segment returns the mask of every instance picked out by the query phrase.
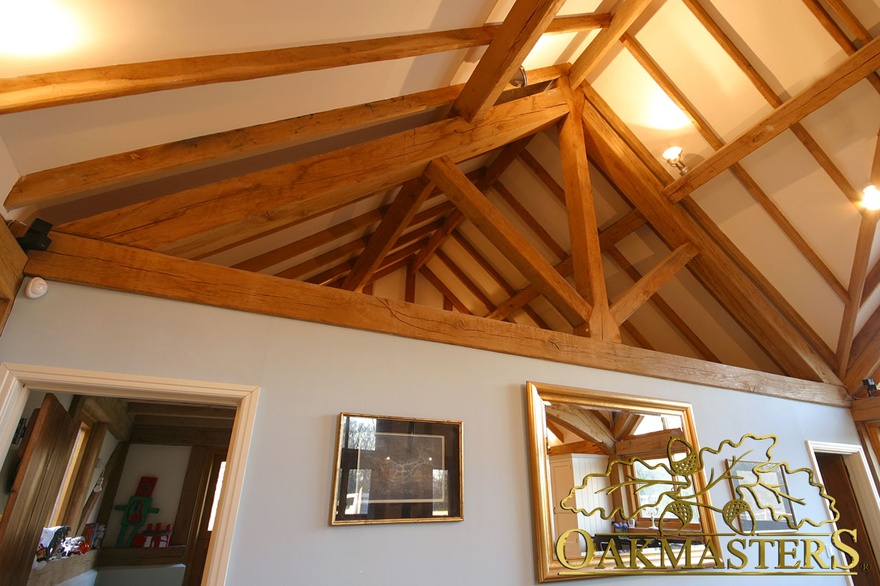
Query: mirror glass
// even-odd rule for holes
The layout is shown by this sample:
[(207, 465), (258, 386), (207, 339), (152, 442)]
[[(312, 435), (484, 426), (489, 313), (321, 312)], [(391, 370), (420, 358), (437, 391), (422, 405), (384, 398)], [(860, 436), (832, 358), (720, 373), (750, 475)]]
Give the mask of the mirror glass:
[(663, 555), (688, 559), (699, 565), (705, 558), (705, 535), (716, 533), (706, 482), (697, 456), (699, 449), (691, 409), (688, 404), (528, 382), (527, 388), (531, 457), (532, 506), (535, 529), (536, 562), (540, 582), (578, 578), (597, 573), (597, 565), (611, 570), (603, 575), (631, 573)]

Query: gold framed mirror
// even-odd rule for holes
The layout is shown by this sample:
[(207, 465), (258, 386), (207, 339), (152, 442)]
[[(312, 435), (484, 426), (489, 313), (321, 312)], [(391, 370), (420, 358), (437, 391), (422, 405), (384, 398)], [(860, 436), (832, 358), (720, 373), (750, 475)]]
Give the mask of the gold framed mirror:
[(698, 442), (690, 404), (530, 382), (527, 391), (531, 465), (530, 470), (537, 572), (540, 582), (591, 577), (641, 573), (669, 567), (668, 559), (675, 559), (677, 565), (692, 568), (702, 566), (717, 548), (716, 529), (702, 467), (697, 464)]

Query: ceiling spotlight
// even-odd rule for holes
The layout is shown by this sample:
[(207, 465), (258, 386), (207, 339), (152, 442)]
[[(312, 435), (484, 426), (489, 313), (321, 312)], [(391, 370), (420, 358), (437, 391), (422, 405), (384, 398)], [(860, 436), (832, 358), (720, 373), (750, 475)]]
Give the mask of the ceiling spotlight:
[(526, 71), (524, 67), (520, 65), (519, 69), (514, 76), (510, 81), (511, 85), (517, 88), (525, 87), (528, 82)]
[(662, 157), (669, 165), (677, 169), (682, 176), (689, 171), (688, 167), (683, 162), (682, 157), (683, 149), (678, 146), (672, 146), (663, 152)]
[(880, 209), (880, 190), (872, 184), (865, 187), (863, 190), (862, 204), (865, 209), (872, 210), (876, 210)]

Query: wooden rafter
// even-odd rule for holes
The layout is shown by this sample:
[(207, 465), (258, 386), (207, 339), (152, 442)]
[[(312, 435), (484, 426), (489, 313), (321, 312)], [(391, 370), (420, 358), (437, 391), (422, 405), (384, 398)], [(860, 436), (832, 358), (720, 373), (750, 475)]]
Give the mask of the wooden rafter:
[[(599, 237), (602, 250), (612, 247), (618, 242), (627, 236), (644, 223), (644, 218), (638, 211), (632, 211), (607, 228), (601, 231)], [(530, 284), (502, 303), (491, 313), (487, 317), (494, 319), (504, 319), (509, 315), (538, 297), (540, 293), (538, 289), (534, 284)], [(553, 267), (565, 279), (572, 274), (573, 269), (571, 256), (569, 255)]]
[[(282, 149), (342, 132), (349, 132), (367, 126), (402, 118), (451, 104), (461, 91), (465, 84), (451, 86), (297, 117), (133, 150), (24, 175), (18, 179), (6, 199), (5, 206), (10, 210), (29, 205), (44, 207), (117, 189), (136, 183), (143, 183), (201, 168)], [(537, 83), (553, 79), (561, 74), (562, 68), (554, 66), (528, 71), (529, 78)]]
[(787, 101), (772, 113), (707, 158), (684, 175), (665, 188), (664, 193), (673, 203), (678, 201), (737, 162), (830, 101), (880, 66), (880, 39), (875, 39), (842, 62), (839, 66)]
[(710, 292), (722, 301), (741, 323), (747, 324), (747, 331), (758, 332), (771, 355), (783, 362), (786, 374), (803, 378), (839, 382), (839, 378), (830, 366), (804, 338), (803, 334), (788, 323), (747, 276), (717, 246), (702, 227), (664, 196), (663, 186), (621, 138), (617, 136), (588, 101), (584, 109), (588, 149), (597, 165), (604, 169), (624, 195), (644, 214), (665, 241), (675, 247), (690, 241), (697, 247), (699, 255), (690, 265)]
[[(803, 0), (804, 3), (830, 35), (844, 50), (849, 55), (853, 54), (857, 49), (856, 45), (852, 42), (845, 32), (825, 9), (818, 0)], [(867, 44), (871, 39), (870, 34), (846, 6), (836, 0), (831, 0), (827, 2), (838, 15), (853, 31), (863, 44)], [(879, 93), (880, 91), (880, 78), (875, 71), (866, 78)]]
[(845, 306), (837, 346), (839, 372), (841, 379), (845, 378), (853, 341), (854, 334), (867, 274), (869, 261), (880, 216), (880, 211), (866, 211), (862, 214), (848, 288), (849, 298)]
[(377, 229), (373, 232), (365, 249), (358, 257), (353, 268), (342, 285), (345, 290), (360, 291), (367, 282), (372, 274), (380, 265), (398, 238), (408, 226), (411, 221), (433, 190), (434, 185), (422, 177), (417, 177), (404, 183), (394, 201), (389, 207)]
[(523, 151), (521, 158), (524, 163), (531, 169), (542, 183), (550, 190), (560, 203), (565, 204), (565, 193), (564, 189), (540, 163), (533, 155), (527, 151)]
[(538, 238), (558, 259), (562, 259), (568, 256), (567, 252), (553, 237), (544, 227), (500, 180), (493, 185), (492, 189), (500, 196), (502, 200), (526, 225)]
[(458, 118), (445, 120), (405, 132), (292, 163), (172, 194), (60, 226), (59, 230), (157, 250), (171, 254), (196, 254), (203, 248), (261, 233), (275, 225), (384, 190), (420, 175), (429, 161), (439, 156), (448, 156), (455, 160), (465, 160), (536, 132), (564, 115), (567, 108), (559, 92), (550, 91), (499, 105), (473, 125)]
[[(774, 201), (768, 196), (741, 164), (735, 162), (729, 169), (755, 201), (760, 205), (818, 273), (841, 299), (846, 299), (847, 294), (846, 289), (827, 265), (803, 237)], [(694, 126), (711, 147), (717, 150), (725, 146), (722, 138), (699, 112), (692, 102), (686, 98), (682, 92), (636, 39), (627, 33), (621, 39), (624, 45), (671, 99), (691, 120)], [(829, 175), (843, 178), (842, 174), (830, 161), (800, 124), (794, 124), (792, 129), (798, 128), (802, 141), (815, 151), (817, 156), (830, 165)], [(852, 199), (854, 190), (843, 177), (847, 187), (845, 194)]]
[(418, 271), (445, 297), (443, 298), (451, 302), (453, 308), (467, 315), (473, 314), (468, 307), (451, 291), (441, 279), (426, 266), (422, 266)]
[(697, 254), (696, 248), (689, 243), (685, 243), (674, 250), (664, 259), (621, 295), (615, 299), (611, 307), (611, 313), (616, 323), (621, 324), (625, 321), (655, 293)]
[(233, 265), (233, 268), (251, 271), (260, 271), (309, 251), (379, 222), (387, 210), (387, 206), (381, 206), (320, 231), (266, 252)]
[(468, 276), (466, 272), (441, 249), (437, 251), (435, 256), (464, 287), (485, 307), (487, 311), (494, 307), (494, 303), (485, 290), (475, 281)]
[[(524, 150), (534, 136), (530, 135), (508, 144), (504, 147), (487, 167), (484, 174), (476, 180), (481, 189), (492, 187), (508, 167)], [(431, 238), (423, 250), (419, 252), (410, 269), (413, 272), (417, 272), (447, 240), (455, 230), (463, 223), (465, 219), (462, 213), (457, 209), (448, 216), (445, 224)]]
[[(722, 362), (701, 339), (660, 295), (653, 295), (650, 300), (663, 315), (685, 338), (703, 359), (715, 362)], [(603, 249), (626, 274), (635, 282), (641, 280), (643, 276), (614, 245)]]
[(579, 86), (599, 63), (617, 43), (618, 40), (650, 5), (651, 0), (624, 0), (613, 15), (610, 25), (602, 29), (596, 37), (572, 65), (569, 73), (572, 87)]
[(569, 233), (572, 249), (575, 288), (582, 297), (591, 300), (593, 309), (589, 321), (590, 336), (610, 341), (620, 341), (619, 324), (610, 312), (600, 245), (598, 223), (596, 216), (582, 122), (583, 96), (582, 92), (574, 92), (563, 77), (559, 82), (569, 103), (570, 113), (561, 123), (559, 131), (560, 152), (562, 161)]
[(503, 90), (535, 44), (550, 25), (556, 13), (565, 0), (517, 0), (501, 25), (452, 108), (453, 112), (468, 121), (472, 121), (483, 115), (493, 106)]
[(847, 373), (843, 382), (850, 393), (854, 393), (864, 378), (880, 378), (875, 375), (880, 369), (880, 308), (869, 317), (853, 340), (850, 355), (850, 359), (847, 369)]
[(531, 282), (536, 284), (541, 291), (563, 314), (573, 326), (578, 326), (589, 320), (591, 307), (515, 229), (503, 215), (488, 202), (479, 190), (468, 180), (451, 159), (444, 157), (430, 162), (426, 171), (426, 176), (441, 187), (450, 199), (475, 226), (486, 235)]
[(558, 425), (567, 429), (583, 439), (595, 443), (605, 454), (613, 454), (615, 450), (615, 441), (604, 421), (592, 411), (564, 405), (555, 405), (546, 407), (546, 413), (548, 418)]
[[(459, 229), (452, 233), (452, 237), (455, 241), (481, 268), (508, 296), (514, 295), (516, 291), (509, 283), (506, 279), (467, 238)], [(537, 326), (546, 329), (550, 329), (545, 320), (535, 311), (526, 304), (522, 309)]]
[[(368, 238), (364, 237), (344, 243), (330, 251), (312, 257), (294, 266), (277, 273), (278, 277), (296, 279), (344, 259), (345, 261), (328, 269), (318, 277), (320, 283), (325, 284), (351, 272), (355, 264), (353, 258), (362, 252), (368, 244)], [(410, 254), (420, 246), (419, 242), (426, 238), (442, 221), (437, 221), (402, 234), (394, 242), (390, 248), (394, 253), (385, 257), (367, 281), (368, 284), (381, 269), (386, 267), (388, 263), (400, 260), (395, 257), (401, 247), (408, 245), (414, 247), (406, 254)]]
[[(346, 42), (243, 53), (186, 58), (31, 75), (0, 80), (0, 114), (208, 84), (238, 81), (410, 57), (489, 44), (499, 31), (499, 25), (487, 25), (480, 27)], [(588, 30), (605, 25), (609, 21), (606, 14), (572, 16), (556, 19), (545, 27), (548, 33), (561, 33)]]

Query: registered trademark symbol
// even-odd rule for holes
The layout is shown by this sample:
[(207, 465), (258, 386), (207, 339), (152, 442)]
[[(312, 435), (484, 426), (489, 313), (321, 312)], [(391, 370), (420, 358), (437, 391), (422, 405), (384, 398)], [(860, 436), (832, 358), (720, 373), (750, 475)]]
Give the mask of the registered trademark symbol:
[(870, 563), (864, 562), (860, 564), (860, 569), (865, 572), (870, 571), (871, 567)]

